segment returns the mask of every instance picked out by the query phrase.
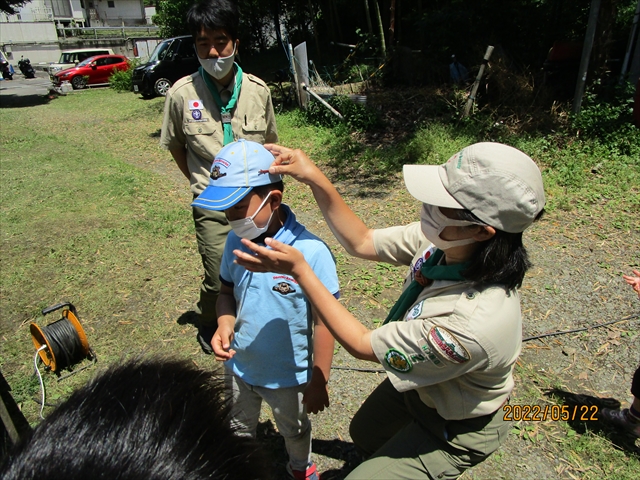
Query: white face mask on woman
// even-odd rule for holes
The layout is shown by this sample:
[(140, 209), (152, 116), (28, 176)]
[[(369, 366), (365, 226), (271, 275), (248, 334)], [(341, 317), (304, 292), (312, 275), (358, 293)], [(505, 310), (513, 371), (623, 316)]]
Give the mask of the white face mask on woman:
[(437, 206), (427, 204), (423, 204), (423, 206), (420, 217), (421, 223), (421, 229), (426, 238), (434, 244), (439, 250), (445, 250), (449, 248), (471, 244), (477, 242), (473, 238), (469, 238), (451, 241), (445, 240), (440, 237), (440, 233), (448, 226), (464, 226), (477, 225), (480, 223), (463, 220), (457, 220), (449, 218), (443, 214)]
[(264, 227), (257, 227), (253, 219), (259, 213), (266, 203), (272, 193), (270, 191), (269, 193), (252, 216), (242, 219), (229, 221), (229, 224), (234, 232), (238, 237), (252, 240), (263, 234), (267, 230), (274, 212), (273, 209), (270, 216)]
[(203, 59), (196, 55), (201, 65), (205, 71), (215, 79), (219, 80), (225, 77), (231, 70), (233, 66), (236, 52), (236, 47), (234, 43), (234, 49), (231, 55), (226, 57), (208, 58)]

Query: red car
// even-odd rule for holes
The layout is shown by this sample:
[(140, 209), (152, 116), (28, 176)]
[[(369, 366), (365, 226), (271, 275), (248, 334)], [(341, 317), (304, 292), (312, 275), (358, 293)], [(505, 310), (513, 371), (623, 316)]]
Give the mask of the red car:
[(95, 85), (108, 84), (108, 80), (114, 71), (119, 70), (125, 71), (129, 69), (129, 64), (127, 58), (121, 55), (99, 55), (90, 57), (79, 63), (74, 67), (58, 72), (51, 77), (54, 86), (58, 87), (65, 81), (69, 81), (74, 89), (80, 89), (90, 85)]

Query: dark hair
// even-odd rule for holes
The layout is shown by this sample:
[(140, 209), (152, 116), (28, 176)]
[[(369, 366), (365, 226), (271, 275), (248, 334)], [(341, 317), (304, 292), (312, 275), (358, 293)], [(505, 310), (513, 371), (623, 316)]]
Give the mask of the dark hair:
[(188, 360), (143, 360), (137, 359), (113, 366), (76, 391), (50, 414), (30, 435), (16, 446), (0, 469), (0, 477), (6, 480), (31, 479), (50, 479), (81, 480), (99, 478), (135, 480), (156, 479), (269, 479), (266, 459), (251, 438), (235, 436), (229, 424), (229, 407), (223, 400), (223, 383), (215, 373), (201, 370)]
[(238, 38), (239, 13), (236, 3), (230, 0), (201, 0), (193, 4), (187, 13), (186, 18), (188, 29), (194, 38), (198, 35), (202, 27), (212, 30), (220, 30), (224, 29), (234, 41)]
[(284, 182), (281, 180), (264, 186), (253, 187), (252, 191), (257, 194), (264, 199), (270, 191), (277, 190), (284, 192)]
[[(521, 287), (526, 271), (532, 266), (522, 241), (523, 233), (511, 233), (496, 229), (496, 234), (490, 239), (480, 243), (479, 248), (475, 251), (468, 268), (461, 272), (464, 278), (478, 284), (502, 284), (509, 290)], [(467, 210), (461, 210), (458, 215), (458, 219), (478, 222), (487, 225)], [(542, 217), (544, 209), (536, 216), (535, 222)]]

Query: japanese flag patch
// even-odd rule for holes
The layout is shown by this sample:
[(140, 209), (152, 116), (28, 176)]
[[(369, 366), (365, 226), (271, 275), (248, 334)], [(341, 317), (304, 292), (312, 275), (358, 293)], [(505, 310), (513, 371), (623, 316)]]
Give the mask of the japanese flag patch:
[(428, 335), (428, 341), (433, 350), (443, 358), (453, 363), (460, 364), (467, 362), (472, 358), (466, 349), (454, 335), (445, 328), (440, 326), (433, 326)]
[(198, 100), (189, 100), (188, 103), (189, 107), (189, 110), (201, 110), (204, 106), (202, 100), (196, 99)]

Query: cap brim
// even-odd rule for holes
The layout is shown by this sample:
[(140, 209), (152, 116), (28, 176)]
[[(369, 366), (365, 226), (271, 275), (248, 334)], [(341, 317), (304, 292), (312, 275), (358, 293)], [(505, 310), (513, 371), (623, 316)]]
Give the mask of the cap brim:
[(403, 169), (404, 181), (408, 192), (417, 199), (424, 203), (437, 206), (452, 208), (463, 209), (464, 207), (454, 199), (444, 187), (440, 174), (441, 166), (433, 165), (404, 165)]
[(192, 203), (191, 206), (209, 210), (220, 211), (226, 210), (236, 204), (250, 192), (253, 187), (218, 187), (209, 185)]

